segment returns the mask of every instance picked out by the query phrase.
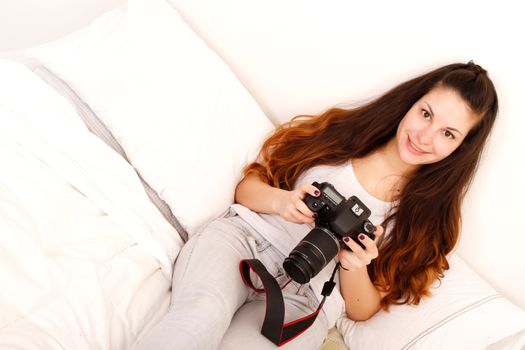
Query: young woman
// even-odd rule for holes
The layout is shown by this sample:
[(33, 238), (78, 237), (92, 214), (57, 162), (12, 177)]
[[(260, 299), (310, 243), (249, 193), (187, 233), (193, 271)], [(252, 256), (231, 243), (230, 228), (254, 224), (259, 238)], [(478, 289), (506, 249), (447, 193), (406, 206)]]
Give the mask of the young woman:
[[(371, 220), (376, 226), (375, 241), (364, 234), (357, 236), (364, 248), (351, 238), (343, 240), (349, 249), (341, 249), (336, 258), (340, 263), (337, 288), (327, 300), (314, 324), (303, 334), (281, 347), (285, 349), (319, 349), (328, 330), (344, 312), (353, 320), (367, 320), (379, 310), (395, 304), (418, 304), (423, 297), (429, 295), (429, 287), (448, 268), (447, 257), (459, 238), (461, 202), (476, 170), (483, 147), (494, 123), (498, 108), (497, 93), (485, 70), (473, 62), (452, 64), (439, 68), (403, 83), (371, 102), (353, 109), (331, 109), (319, 116), (299, 116), (280, 126), (264, 144), (258, 160), (248, 166), (235, 194), (236, 201), (227, 217), (215, 220), (185, 245), (177, 261), (173, 281), (172, 305), (169, 312), (140, 345), (143, 349), (270, 349), (276, 346), (260, 334), (266, 305), (264, 296), (247, 288), (239, 275), (240, 259), (258, 258), (283, 286), (288, 279), (282, 268), (283, 260), (313, 227), (314, 215), (303, 201), (307, 194), (318, 196), (320, 191), (311, 182), (330, 182), (345, 198), (355, 194), (372, 210)], [(336, 261), (332, 261), (307, 284), (288, 283), (283, 290), (287, 322), (315, 311), (319, 303), (324, 282), (330, 278)]]

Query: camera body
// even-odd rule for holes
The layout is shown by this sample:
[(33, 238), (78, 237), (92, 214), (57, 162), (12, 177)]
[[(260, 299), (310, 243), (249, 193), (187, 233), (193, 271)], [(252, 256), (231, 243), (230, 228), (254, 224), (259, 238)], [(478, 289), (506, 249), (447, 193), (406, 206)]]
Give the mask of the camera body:
[(350, 237), (364, 248), (364, 246), (357, 237), (362, 232), (372, 239), (375, 238), (375, 227), (368, 219), (371, 214), (370, 210), (356, 195), (346, 199), (328, 182), (319, 183), (315, 182), (312, 184), (319, 189), (320, 195), (316, 197), (308, 195), (304, 198), (304, 202), (310, 210), (316, 213), (315, 226), (292, 251), (284, 261), (283, 266), (288, 275), (295, 281), (299, 283), (306, 283), (323, 269), (337, 254), (341, 248), (347, 246), (340, 241), (345, 237)]
[(367, 235), (372, 239), (375, 239), (374, 231), (375, 227), (368, 219), (371, 214), (370, 210), (357, 196), (352, 196), (347, 200), (329, 183), (325, 182), (321, 183), (314, 182), (313, 185), (319, 189), (320, 193), (318, 197), (307, 195), (304, 200), (309, 209), (317, 214), (315, 224), (326, 228), (336, 235), (340, 240), (348, 236), (364, 247), (357, 238), (358, 234), (363, 233)]

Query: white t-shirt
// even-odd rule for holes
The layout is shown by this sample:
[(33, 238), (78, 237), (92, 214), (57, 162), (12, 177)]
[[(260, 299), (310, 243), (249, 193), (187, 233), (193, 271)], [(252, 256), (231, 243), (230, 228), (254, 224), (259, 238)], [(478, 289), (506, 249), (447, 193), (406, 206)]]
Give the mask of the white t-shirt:
[[(324, 165), (311, 168), (299, 177), (296, 186), (317, 181), (318, 183), (325, 182), (331, 183), (340, 194), (347, 198), (353, 195), (357, 196), (372, 212), (369, 220), (375, 225), (381, 224), (392, 204), (378, 199), (366, 191), (358, 181), (353, 170), (352, 163), (349, 161), (343, 165), (338, 166)], [(257, 213), (239, 204), (233, 204), (232, 209), (282, 253), (287, 257), (293, 249), (314, 226), (314, 225), (292, 223), (275, 214), (265, 214)], [(332, 294), (326, 299), (323, 309), (331, 328), (344, 311), (344, 301), (338, 288), (334, 288)], [(325, 282), (329, 280), (336, 263), (333, 259), (318, 275), (311, 279), (309, 283), (319, 300), (322, 299), (321, 291)]]

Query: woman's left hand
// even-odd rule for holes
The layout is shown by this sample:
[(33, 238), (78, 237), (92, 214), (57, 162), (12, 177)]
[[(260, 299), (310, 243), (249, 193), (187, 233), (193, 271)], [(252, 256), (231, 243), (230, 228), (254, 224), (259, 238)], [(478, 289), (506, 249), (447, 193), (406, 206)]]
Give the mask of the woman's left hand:
[(345, 249), (341, 249), (338, 255), (340, 266), (347, 271), (355, 271), (367, 266), (374, 259), (378, 257), (378, 249), (376, 243), (379, 237), (383, 234), (384, 230), (382, 226), (376, 226), (375, 235), (375, 239), (373, 240), (364, 233), (359, 233), (358, 238), (365, 247), (364, 250), (359, 244), (349, 237), (344, 237), (343, 241), (350, 250)]

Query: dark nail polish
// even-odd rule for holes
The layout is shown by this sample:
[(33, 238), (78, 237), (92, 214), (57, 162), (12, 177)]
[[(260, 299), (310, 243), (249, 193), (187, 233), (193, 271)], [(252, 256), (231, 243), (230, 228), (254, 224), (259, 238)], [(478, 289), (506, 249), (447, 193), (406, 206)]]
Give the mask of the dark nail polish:
[(364, 240), (365, 239), (365, 235), (364, 234), (360, 234), (359, 237), (360, 240)]
[(349, 238), (347, 237), (345, 237), (343, 238), (344, 242), (349, 242)]
[(317, 196), (321, 193), (320, 192), (319, 190), (315, 190), (314, 192), (315, 196)]

